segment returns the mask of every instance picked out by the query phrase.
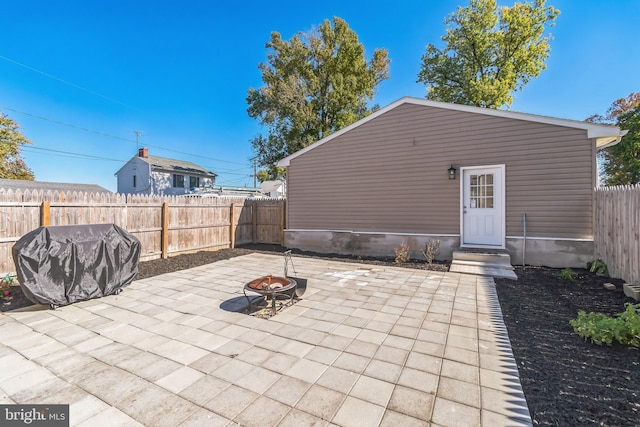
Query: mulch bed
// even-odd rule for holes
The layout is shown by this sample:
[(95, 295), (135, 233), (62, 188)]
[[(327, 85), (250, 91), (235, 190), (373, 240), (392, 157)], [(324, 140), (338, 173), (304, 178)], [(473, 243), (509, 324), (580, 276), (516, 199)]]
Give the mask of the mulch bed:
[[(574, 332), (568, 321), (577, 316), (578, 310), (600, 312), (611, 315), (624, 311), (624, 302), (638, 303), (624, 295), (621, 280), (600, 277), (585, 270), (573, 269), (578, 274), (575, 282), (559, 279), (560, 270), (535, 267), (516, 267), (517, 281), (497, 279), (497, 291), (513, 352), (517, 362), (523, 389), (534, 424), (549, 426), (576, 426), (593, 425), (616, 426), (640, 426), (640, 349), (621, 345), (599, 346), (583, 339)], [(616, 284), (616, 290), (606, 290), (603, 285), (607, 282)]]
[[(621, 280), (605, 279), (585, 270), (574, 269), (578, 276), (574, 282), (559, 279), (559, 269), (532, 267), (516, 267), (517, 281), (497, 279), (497, 292), (514, 354), (519, 370), (524, 393), (535, 425), (558, 426), (602, 425), (609, 426), (640, 426), (640, 349), (621, 346), (598, 346), (584, 340), (574, 333), (568, 322), (577, 316), (578, 310), (601, 312), (611, 315), (623, 311), (625, 302), (636, 302), (624, 296)], [(255, 252), (281, 253), (286, 249), (276, 245), (247, 245), (238, 248), (176, 256), (165, 260), (155, 260), (140, 263), (137, 280), (210, 263)], [(307, 252), (293, 251), (295, 257), (313, 257), (333, 260), (397, 266), (392, 258), (388, 259), (315, 254)], [(10, 305), (0, 305), (1, 312), (32, 305), (16, 285), (12, 290), (13, 300)], [(415, 261), (399, 266), (424, 269), (429, 268), (423, 261)], [(448, 271), (448, 264), (434, 263), (429, 269), (441, 271)], [(610, 291), (603, 288), (605, 282), (615, 283), (617, 289)]]

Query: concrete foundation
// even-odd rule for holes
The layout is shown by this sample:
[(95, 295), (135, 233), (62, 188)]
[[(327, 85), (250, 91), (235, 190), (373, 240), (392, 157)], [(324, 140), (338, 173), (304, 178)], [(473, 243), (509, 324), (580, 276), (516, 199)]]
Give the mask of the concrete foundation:
[(381, 234), (340, 231), (290, 230), (285, 230), (284, 243), (286, 247), (327, 254), (331, 253), (358, 256), (395, 257), (394, 249), (400, 246), (403, 241), (409, 245), (411, 259), (424, 259), (422, 252), (429, 238), (440, 240), (440, 252), (435, 258), (441, 260), (451, 260), (453, 250), (459, 249), (459, 236), (422, 235), (414, 234)]
[(524, 259), (524, 264), (528, 265), (543, 266), (559, 268), (587, 268), (587, 263), (594, 261), (594, 242), (583, 240), (563, 240), (545, 239), (527, 238), (526, 243), (526, 251), (522, 249), (524, 240), (520, 238), (514, 239), (507, 239), (507, 251), (511, 256), (511, 261), (513, 265), (522, 265)]
[[(451, 260), (453, 251), (460, 249), (460, 237), (451, 235), (407, 234), (383, 234), (342, 231), (310, 230), (284, 230), (284, 243), (285, 247), (327, 254), (331, 253), (356, 256), (395, 257), (394, 248), (398, 248), (403, 241), (409, 245), (411, 259), (425, 259), (422, 253), (429, 238), (440, 240), (440, 252), (435, 259), (442, 260)], [(586, 268), (586, 264), (594, 259), (594, 241), (563, 240), (527, 238), (526, 252), (523, 248), (523, 238), (507, 238), (506, 251), (510, 256), (513, 265), (522, 265), (524, 256), (524, 262), (528, 265), (544, 266), (560, 268)]]

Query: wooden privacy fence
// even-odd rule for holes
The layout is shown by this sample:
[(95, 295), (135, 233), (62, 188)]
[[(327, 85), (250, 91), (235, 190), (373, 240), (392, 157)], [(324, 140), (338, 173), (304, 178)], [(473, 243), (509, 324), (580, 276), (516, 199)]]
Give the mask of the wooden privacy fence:
[(595, 226), (594, 235), (596, 255), (606, 263), (611, 276), (623, 279), (629, 283), (640, 283), (640, 185), (630, 186), (600, 187), (595, 189)]
[(141, 241), (141, 261), (202, 250), (213, 250), (251, 243), (282, 244), (284, 236), (285, 204), (284, 200), (231, 198), (203, 198), (171, 196), (128, 196), (117, 194), (79, 193), (0, 190), (0, 274), (15, 271), (10, 249), (19, 238), (42, 225), (66, 225), (106, 223), (114, 223), (135, 235)]

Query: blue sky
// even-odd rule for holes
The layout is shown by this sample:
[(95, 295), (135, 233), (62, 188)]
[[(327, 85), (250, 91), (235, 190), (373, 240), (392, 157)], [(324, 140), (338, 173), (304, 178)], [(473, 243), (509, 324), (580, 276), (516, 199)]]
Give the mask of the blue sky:
[[(0, 18), (3, 42), (0, 48), (0, 110), (16, 121), (33, 144), (22, 152), (27, 163), (39, 180), (98, 184), (115, 191), (115, 172), (136, 153), (135, 131), (141, 131), (139, 146), (149, 146), (150, 154), (195, 162), (219, 174), (218, 183), (225, 185), (253, 186), (250, 139), (260, 133), (260, 126), (246, 115), (247, 89), (262, 86), (258, 64), (266, 60), (265, 44), (274, 30), (286, 39), (337, 15), (346, 20), (364, 45), (368, 56), (376, 48), (388, 48), (391, 60), (390, 79), (382, 83), (374, 102), (384, 106), (404, 96), (425, 97), (425, 87), (415, 81), (426, 44), (441, 46), (440, 38), (444, 33), (443, 18), (466, 1), (389, 1), (251, 2), (137, 0), (4, 1)], [(640, 0), (558, 0), (547, 2), (562, 11), (551, 31), (554, 38), (546, 71), (517, 94), (511, 110), (579, 120), (595, 113), (604, 113), (613, 101), (640, 89), (638, 74), (640, 67)], [(77, 153), (96, 158), (82, 157), (65, 153)], [(513, 0), (498, 2), (510, 6)]]

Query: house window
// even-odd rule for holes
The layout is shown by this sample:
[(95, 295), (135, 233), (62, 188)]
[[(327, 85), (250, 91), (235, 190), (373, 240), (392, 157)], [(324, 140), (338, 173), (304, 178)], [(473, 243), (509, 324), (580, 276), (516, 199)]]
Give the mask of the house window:
[(136, 188), (137, 184), (137, 177), (135, 174), (133, 177), (133, 188)]
[(479, 174), (470, 176), (470, 208), (494, 208), (494, 178), (493, 174)]
[(190, 184), (189, 187), (192, 188), (196, 187), (200, 187), (200, 178), (191, 176), (189, 180), (190, 180)]
[(185, 188), (184, 187), (184, 175), (180, 175), (174, 174), (173, 177), (173, 187)]

